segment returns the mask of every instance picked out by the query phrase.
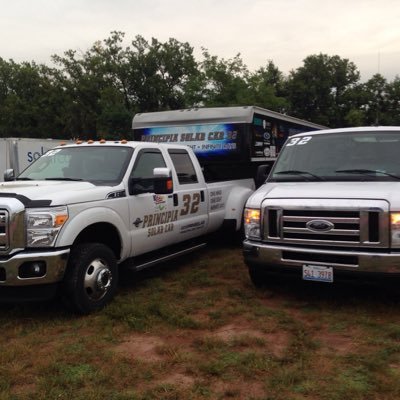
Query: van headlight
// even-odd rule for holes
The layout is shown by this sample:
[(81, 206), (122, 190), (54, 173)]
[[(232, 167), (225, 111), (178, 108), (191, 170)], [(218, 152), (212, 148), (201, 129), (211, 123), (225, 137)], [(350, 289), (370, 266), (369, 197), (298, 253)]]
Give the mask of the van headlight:
[(245, 207), (244, 216), (244, 225), (245, 235), (247, 239), (254, 239), (259, 240), (261, 239), (260, 228), (260, 216), (261, 214), (260, 209), (246, 208)]
[(26, 213), (27, 247), (43, 247), (54, 246), (56, 240), (59, 232), (64, 224), (68, 219), (68, 209), (65, 207), (48, 208), (44, 209), (28, 209)]

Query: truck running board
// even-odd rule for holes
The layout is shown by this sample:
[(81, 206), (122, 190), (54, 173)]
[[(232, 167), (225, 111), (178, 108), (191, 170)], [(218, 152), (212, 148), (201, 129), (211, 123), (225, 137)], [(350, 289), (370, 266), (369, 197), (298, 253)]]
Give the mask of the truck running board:
[(143, 270), (144, 269), (155, 265), (192, 252), (200, 249), (206, 246), (207, 243), (196, 243), (198, 244), (193, 244), (189, 247), (183, 248), (182, 247), (173, 249), (169, 248), (168, 254), (164, 253), (153, 254), (152, 258), (148, 257), (137, 259), (132, 260), (125, 268), (130, 269), (137, 271)]

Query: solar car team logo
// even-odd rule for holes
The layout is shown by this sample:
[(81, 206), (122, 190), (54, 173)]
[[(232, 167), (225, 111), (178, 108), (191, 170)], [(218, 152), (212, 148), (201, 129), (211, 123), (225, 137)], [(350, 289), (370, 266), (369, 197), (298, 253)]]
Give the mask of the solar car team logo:
[(155, 205), (156, 210), (157, 210), (161, 211), (165, 209), (166, 205), (166, 200), (165, 196), (161, 196), (161, 195), (154, 194), (153, 196), (153, 200)]

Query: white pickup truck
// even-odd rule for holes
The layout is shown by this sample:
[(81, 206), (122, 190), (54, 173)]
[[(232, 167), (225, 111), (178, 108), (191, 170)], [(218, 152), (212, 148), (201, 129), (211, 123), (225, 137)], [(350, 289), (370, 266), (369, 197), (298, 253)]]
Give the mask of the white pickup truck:
[(5, 182), (0, 183), (0, 294), (15, 297), (40, 294), (47, 298), (61, 288), (64, 297), (79, 313), (88, 313), (100, 309), (111, 300), (116, 291), (120, 265), (138, 270), (195, 249), (204, 244), (195, 239), (225, 227), (235, 231), (241, 228), (243, 208), (247, 199), (255, 189), (253, 179), (246, 179), (206, 183), (197, 158), (189, 147), (180, 145), (122, 141), (118, 142), (90, 142), (61, 145), (47, 152), (15, 178), (11, 169), (4, 173)]
[(327, 130), (299, 134), (289, 138), (265, 183), (248, 200), (245, 212), (245, 228), (244, 255), (252, 281), (256, 286), (263, 285), (266, 271), (291, 271), (306, 280), (332, 282), (336, 274), (354, 273), (377, 274), (400, 274), (400, 127), (368, 127)]

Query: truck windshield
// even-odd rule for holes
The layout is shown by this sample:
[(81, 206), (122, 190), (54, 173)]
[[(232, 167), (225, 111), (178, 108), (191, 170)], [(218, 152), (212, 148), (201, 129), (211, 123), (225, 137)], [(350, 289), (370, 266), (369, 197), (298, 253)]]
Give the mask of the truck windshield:
[(124, 175), (133, 151), (132, 147), (106, 146), (94, 146), (89, 146), (57, 148), (49, 151), (43, 155), (26, 169), (18, 176), (17, 180), (47, 180), (88, 181), (96, 184), (115, 184), (119, 183)]
[(400, 163), (399, 159), (400, 149), (400, 132), (380, 131), (369, 131), (365, 132), (354, 132), (322, 134), (311, 134), (306, 136), (290, 138), (286, 144), (267, 181), (274, 182), (319, 181), (323, 180), (336, 181), (395, 181), (400, 180)]

